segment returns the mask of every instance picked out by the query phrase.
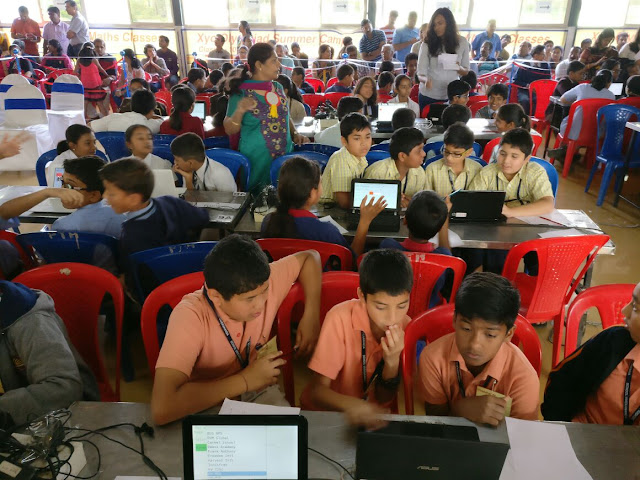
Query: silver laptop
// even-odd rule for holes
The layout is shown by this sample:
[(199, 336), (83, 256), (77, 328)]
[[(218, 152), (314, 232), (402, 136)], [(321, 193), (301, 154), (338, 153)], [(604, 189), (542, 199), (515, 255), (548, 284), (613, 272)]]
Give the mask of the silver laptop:
[(393, 115), (395, 111), (401, 108), (407, 108), (408, 103), (405, 102), (401, 103), (380, 103), (378, 106), (378, 122), (391, 122)]
[(611, 83), (609, 90), (617, 97), (622, 95), (623, 85), (623, 83)]

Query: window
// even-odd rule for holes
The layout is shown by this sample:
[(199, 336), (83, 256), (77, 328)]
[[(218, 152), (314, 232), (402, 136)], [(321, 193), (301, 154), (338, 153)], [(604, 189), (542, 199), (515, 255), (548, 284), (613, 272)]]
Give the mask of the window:
[(451, 10), (458, 25), (466, 25), (468, 16), (469, 6), (469, 0), (425, 0), (424, 6), (422, 23), (428, 23), (436, 9), (444, 7), (448, 8)]
[(523, 0), (522, 5), (522, 9), (520, 15), (520, 24), (525, 25), (564, 25), (568, 4), (568, 0)]
[(128, 0), (111, 0), (107, 1), (99, 0), (85, 0), (84, 4), (88, 21), (91, 26), (96, 24), (103, 25), (129, 25), (131, 21), (130, 17)]
[(320, 17), (320, 0), (304, 0), (303, 12), (300, 7), (300, 0), (275, 0), (276, 18), (276, 24), (282, 26), (287, 26), (299, 28), (309, 27), (314, 28), (318, 27), (318, 20)]
[[(626, 24), (631, 25), (640, 25), (640, 0), (629, 0), (629, 5), (626, 20)], [(633, 35), (632, 38), (633, 40)]]
[[(271, 0), (228, 0), (228, 5), (231, 24), (236, 24), (242, 20), (246, 20), (250, 24), (260, 23), (265, 24), (269, 24), (272, 22), (271, 9)], [(217, 4), (221, 2), (217, 1), (213, 1), (212, 3)], [(298, 4), (298, 8), (300, 8), (301, 4)], [(300, 12), (300, 16), (303, 16), (302, 12)]]
[(621, 26), (625, 23), (625, 17), (627, 12), (626, 7), (627, 0), (617, 0), (614, 5), (609, 5), (610, 8), (605, 8), (601, 0), (582, 0), (582, 5), (578, 20), (578, 27), (599, 27), (604, 28), (608, 26), (614, 27)]
[(322, 0), (321, 23), (331, 25), (351, 25), (355, 24), (359, 25), (365, 14), (363, 0)]
[(408, 2), (399, 2), (392, 0), (384, 0), (384, 2), (378, 2), (378, 6), (376, 18), (376, 27), (380, 28), (387, 25), (390, 11), (395, 10), (399, 13), (395, 23), (395, 28), (402, 28), (407, 24), (410, 11), (415, 11), (418, 15), (417, 23), (415, 28), (419, 29), (420, 26), (423, 22), (422, 17), (423, 11), (422, 6), (420, 1)]
[[(0, 22), (11, 25), (15, 19), (19, 17), (18, 9), (21, 5), (27, 7), (29, 11), (29, 17), (39, 23), (43, 22), (42, 21), (41, 9), (37, 0), (2, 0), (0, 8)], [(46, 14), (46, 7), (44, 10), (44, 17), (48, 22), (48, 17)]]
[(490, 19), (495, 19), (498, 31), (506, 28), (517, 27), (519, 23), (521, 2), (517, 1), (503, 2), (499, 3), (499, 8), (496, 8), (498, 4), (493, 0), (474, 0), (474, 6), (471, 19), (471, 27), (484, 29)]
[(173, 23), (173, 18), (170, 0), (129, 0), (130, 9), (132, 22), (151, 23)]
[(229, 15), (227, 6), (227, 2), (223, 1), (213, 2), (203, 2), (200, 0), (182, 0), (183, 13), (185, 25), (193, 26), (194, 25), (206, 25), (216, 27), (228, 27), (229, 23)]

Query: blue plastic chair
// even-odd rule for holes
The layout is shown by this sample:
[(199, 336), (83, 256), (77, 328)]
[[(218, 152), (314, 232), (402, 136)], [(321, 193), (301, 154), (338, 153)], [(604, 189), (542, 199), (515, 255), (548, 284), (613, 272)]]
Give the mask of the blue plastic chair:
[(204, 259), (217, 243), (213, 241), (189, 243), (160, 247), (134, 253), (129, 256), (129, 262), (138, 298), (142, 303), (149, 293), (158, 286), (168, 281), (183, 275), (204, 270)]
[[(42, 154), (38, 159), (35, 166), (37, 179), (40, 186), (47, 186), (46, 171), (46, 165), (54, 160), (58, 156), (57, 151), (54, 149), (49, 151)], [(97, 150), (96, 155), (108, 162), (109, 158), (101, 151)]]
[(157, 135), (153, 135), (153, 141), (154, 147), (157, 145), (170, 145), (173, 140), (177, 137), (176, 135), (162, 134), (155, 134)]
[(209, 137), (204, 139), (205, 149), (213, 148), (224, 148), (229, 149), (230, 145), (229, 136), (215, 136), (213, 137)]
[[(615, 188), (617, 189), (624, 179), (622, 175), (622, 168), (624, 164), (626, 153), (623, 153), (623, 146), (626, 122), (634, 115), (640, 120), (640, 109), (628, 105), (618, 104), (602, 106), (597, 112), (598, 132), (596, 143), (596, 161), (593, 166), (585, 187), (585, 192), (588, 192), (596, 172), (600, 166), (604, 164), (604, 171), (596, 203), (597, 207), (602, 205), (614, 173), (616, 173), (616, 179)], [(634, 145), (627, 146), (634, 152), (640, 152), (640, 135), (636, 135)], [(629, 167), (636, 168), (640, 167), (640, 156), (633, 154)], [(601, 144), (600, 139), (604, 136)], [(601, 131), (606, 128), (605, 132)]]
[(382, 151), (389, 152), (390, 143), (381, 143), (379, 144), (373, 145), (370, 150), (373, 151)]
[(102, 144), (109, 158), (113, 161), (126, 157), (130, 157), (131, 153), (126, 147), (125, 142), (124, 132), (96, 132), (95, 135), (96, 139)]
[(174, 156), (169, 145), (167, 144), (155, 144), (155, 141), (153, 149), (152, 154), (164, 159), (170, 161), (173, 166), (174, 163)]
[[(429, 159), (426, 159), (423, 164), (422, 167), (426, 169), (427, 166), (443, 158), (443, 154), (439, 154)], [(476, 161), (483, 167), (487, 166), (487, 163), (482, 159), (474, 156), (470, 156), (466, 158)]]
[(235, 179), (240, 191), (245, 191), (249, 185), (250, 171), (250, 164), (248, 158), (239, 152), (233, 150), (222, 148), (211, 148), (206, 150), (206, 155), (210, 158), (226, 166), (231, 172)]
[(306, 116), (311, 116), (311, 107), (305, 103), (303, 103), (303, 107), (305, 108)]
[(311, 151), (321, 153), (326, 155), (330, 157), (331, 155), (340, 149), (329, 145), (325, 145), (316, 143), (307, 143), (300, 145), (294, 145), (294, 151)]
[(272, 162), (270, 172), (271, 184), (277, 188), (280, 168), (285, 161), (291, 158), (298, 157), (302, 157), (312, 161), (318, 164), (322, 172), (328, 163), (329, 157), (321, 153), (309, 151), (303, 151), (295, 153), (287, 154), (279, 157)]
[(554, 205), (557, 194), (559, 180), (558, 173), (553, 165), (549, 162), (543, 159), (531, 156), (530, 161), (536, 163), (542, 166), (545, 170), (551, 184), (554, 198)]
[(389, 152), (385, 151), (382, 151), (370, 150), (366, 156), (369, 166), (378, 161), (386, 159), (390, 157)]

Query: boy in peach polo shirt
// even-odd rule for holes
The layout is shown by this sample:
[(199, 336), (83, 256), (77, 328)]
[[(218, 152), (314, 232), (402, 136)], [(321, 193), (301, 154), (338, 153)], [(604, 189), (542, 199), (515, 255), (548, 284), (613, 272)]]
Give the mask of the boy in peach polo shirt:
[(164, 424), (204, 410), (219, 404), (226, 398), (241, 397), (243, 401), (287, 405), (286, 400), (276, 385), (284, 357), (292, 352), (275, 352), (260, 358), (257, 351), (270, 340), (273, 322), (279, 307), (296, 280), (301, 283), (305, 294), (305, 308), (297, 334), (295, 350), (302, 355), (310, 355), (315, 345), (319, 331), (319, 313), (321, 282), (321, 266), (319, 254), (314, 251), (299, 252), (269, 264), (266, 255), (252, 239), (238, 235), (230, 235), (221, 240), (206, 257), (204, 269), (205, 284), (203, 288), (185, 296), (172, 312), (157, 363), (151, 402), (152, 417), (155, 423)]
[(614, 326), (603, 331), (585, 343), (556, 367), (549, 376), (542, 407), (542, 416), (547, 420), (619, 425), (640, 425), (640, 283), (635, 288), (630, 302), (621, 310), (625, 318), (626, 326)]
[[(518, 347), (510, 342), (515, 330), (515, 322), (520, 306), (519, 291), (506, 278), (490, 273), (474, 273), (466, 277), (456, 295), (453, 323), (455, 331), (427, 345), (420, 355), (418, 389), (424, 402), (427, 415), (443, 415), (463, 417), (477, 423), (496, 426), (505, 418), (508, 403), (511, 398), (510, 417), (537, 421), (539, 404), (539, 380), (535, 371), (526, 357)], [(496, 392), (501, 395), (477, 395), (483, 392), (490, 391)]]
[(346, 413), (348, 421), (352, 424), (370, 427), (382, 426), (379, 415), (384, 413), (394, 400), (400, 380), (399, 364), (404, 342), (404, 329), (410, 319), (407, 315), (410, 294), (413, 282), (412, 268), (406, 256), (397, 250), (386, 249), (370, 251), (364, 258), (360, 266), (360, 286), (358, 290), (358, 299), (350, 300), (337, 305), (328, 312), (324, 321), (316, 349), (308, 367), (317, 374), (302, 394), (301, 404), (305, 409), (342, 411)]

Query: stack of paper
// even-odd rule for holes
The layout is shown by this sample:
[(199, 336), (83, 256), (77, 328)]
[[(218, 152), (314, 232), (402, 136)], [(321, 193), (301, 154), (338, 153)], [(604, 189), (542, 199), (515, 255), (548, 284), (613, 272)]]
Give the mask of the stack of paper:
[(219, 412), (219, 415), (300, 415), (300, 408), (292, 407), (284, 407), (237, 401), (231, 400), (226, 397)]

